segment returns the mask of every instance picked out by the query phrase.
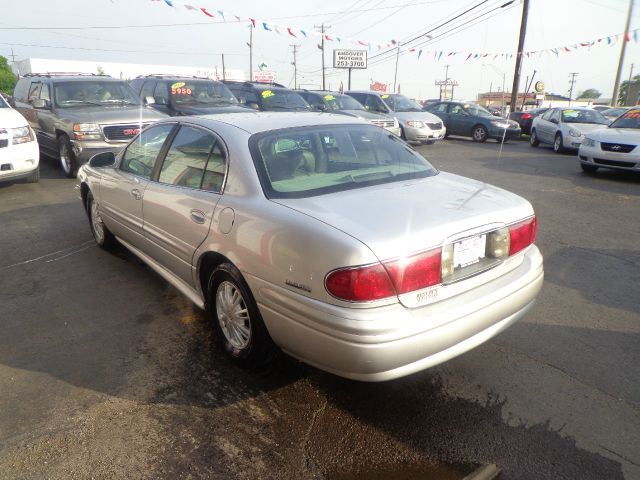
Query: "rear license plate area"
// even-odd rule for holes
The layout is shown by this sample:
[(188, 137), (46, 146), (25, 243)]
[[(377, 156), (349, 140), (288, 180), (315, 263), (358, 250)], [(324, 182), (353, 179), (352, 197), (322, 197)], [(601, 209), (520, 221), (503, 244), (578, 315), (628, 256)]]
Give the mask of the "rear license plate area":
[(461, 240), (453, 244), (453, 262), (454, 270), (457, 270), (466, 268), (480, 262), (484, 258), (486, 257), (486, 235), (478, 235)]

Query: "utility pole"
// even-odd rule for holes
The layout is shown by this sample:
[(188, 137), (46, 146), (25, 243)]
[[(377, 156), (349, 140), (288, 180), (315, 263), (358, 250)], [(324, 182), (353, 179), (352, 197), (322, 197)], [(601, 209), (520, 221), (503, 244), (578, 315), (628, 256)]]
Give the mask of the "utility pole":
[(322, 53), (322, 89), (325, 90), (325, 57), (324, 53), (325, 47), (324, 49), (325, 43), (325, 31), (331, 27), (330, 25), (320, 24), (322, 25), (313, 27), (320, 30), (321, 34), (321, 44), (319, 47)]
[(525, 40), (527, 23), (529, 4), (529, 0), (523, 0), (523, 9), (520, 30), (514, 75), (514, 78), (511, 95), (511, 111), (513, 111), (517, 103), (517, 99), (519, 87), (520, 75), (524, 44)]
[(616, 75), (612, 97), (610, 104), (614, 107), (618, 104), (618, 98), (619, 86), (625, 54), (628, 35), (632, 13), (633, 8), (634, 0), (629, 0), (629, 6), (628, 13), (626, 21), (625, 29), (622, 41), (622, 45)]
[(294, 89), (297, 89), (297, 49), (300, 45), (293, 44), (288, 45), (293, 48), (293, 60), (292, 64), (294, 67)]
[(393, 92), (396, 93), (396, 86), (397, 76), (398, 64), (400, 48), (400, 44), (398, 41), (397, 46), (396, 57), (395, 66), (394, 81)]
[(629, 78), (625, 95), (624, 105), (625, 103), (625, 105), (629, 103), (629, 95), (632, 79), (632, 78), (634, 66), (633, 62), (630, 66), (630, 69)]
[(253, 25), (251, 22), (249, 25), (250, 32), (250, 36), (249, 43), (248, 41), (247, 45), (249, 48), (249, 81), (253, 81), (253, 66), (252, 68), (253, 62), (253, 39), (252, 41), (253, 33)]
[(221, 54), (222, 60), (222, 66), (223, 80), (226, 80), (226, 73), (225, 64), (224, 53)]
[(568, 75), (571, 77), (570, 81), (569, 96), (569, 106), (570, 106), (572, 98), (572, 96), (574, 85), (576, 82), (575, 78), (578, 74), (577, 72), (573, 72)]

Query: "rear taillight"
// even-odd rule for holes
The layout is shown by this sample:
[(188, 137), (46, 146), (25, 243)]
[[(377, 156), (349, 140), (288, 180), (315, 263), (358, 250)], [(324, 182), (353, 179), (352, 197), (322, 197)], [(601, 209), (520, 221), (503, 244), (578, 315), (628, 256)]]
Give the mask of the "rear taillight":
[[(330, 272), (325, 279), (325, 287), (329, 293), (338, 299), (355, 302), (374, 301), (422, 289), (442, 283), (443, 279), (454, 274), (453, 243), (443, 247), (407, 257), (366, 266), (343, 268)], [(499, 259), (514, 255), (532, 244), (535, 240), (537, 229), (537, 220), (534, 216), (526, 220), (487, 234), (486, 247), (486, 255), (491, 258)]]
[(534, 243), (537, 231), (537, 219), (534, 215), (534, 217), (519, 223), (509, 226), (509, 235), (510, 239), (509, 250), (509, 256), (513, 255)]
[(529, 113), (523, 113), (521, 117), (521, 119), (529, 119), (533, 118), (533, 115)]
[(342, 269), (335, 270), (328, 275), (325, 281), (326, 290), (332, 295), (340, 299), (350, 301), (368, 301), (377, 300), (421, 289), (441, 283), (441, 248), (404, 258), (368, 266)]

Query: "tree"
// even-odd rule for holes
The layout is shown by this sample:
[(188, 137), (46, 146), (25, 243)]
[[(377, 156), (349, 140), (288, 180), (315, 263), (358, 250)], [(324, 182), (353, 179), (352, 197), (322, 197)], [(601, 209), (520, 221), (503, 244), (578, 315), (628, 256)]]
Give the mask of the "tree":
[[(640, 84), (640, 75), (636, 75), (631, 79), (631, 83), (629, 80), (622, 81), (619, 88), (618, 105), (624, 105), (626, 98), (630, 85), (634, 85), (635, 86)], [(628, 100), (633, 100), (632, 98)]]
[(0, 56), (0, 92), (1, 92), (7, 95), (12, 95), (17, 79), (11, 70), (5, 57)]
[(602, 93), (596, 89), (592, 88), (590, 88), (585, 90), (577, 96), (579, 98), (592, 99), (596, 99), (600, 97)]

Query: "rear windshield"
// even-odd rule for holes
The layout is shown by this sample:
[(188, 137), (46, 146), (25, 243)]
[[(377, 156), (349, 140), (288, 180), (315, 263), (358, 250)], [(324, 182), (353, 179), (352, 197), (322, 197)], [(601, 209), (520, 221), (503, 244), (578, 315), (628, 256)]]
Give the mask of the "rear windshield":
[(328, 105), (330, 110), (365, 110), (363, 106), (359, 102), (353, 98), (347, 95), (335, 94), (326, 94), (322, 96), (324, 100)]
[(260, 101), (263, 109), (268, 111), (287, 110), (299, 110), (303, 111), (310, 110), (310, 106), (308, 104), (298, 93), (292, 91), (281, 89), (267, 89), (259, 92)]
[(239, 104), (236, 98), (226, 85), (212, 81), (203, 80), (199, 81), (195, 81), (177, 81), (170, 85), (170, 91), (172, 100), (175, 104), (184, 105), (204, 104), (205, 105), (224, 105)]
[(381, 128), (365, 125), (331, 125), (326, 126), (303, 127), (266, 132), (252, 136), (249, 143), (253, 159), (265, 194), (270, 198), (300, 198), (374, 185), (427, 177), (437, 174), (437, 170), (419, 154), (393, 135)]
[(607, 124), (610, 122), (601, 113), (594, 110), (577, 110), (567, 109), (562, 111), (562, 122), (567, 123), (601, 124)]
[(68, 108), (91, 105), (103, 106), (114, 105), (140, 105), (140, 101), (135, 93), (129, 85), (124, 82), (98, 81), (85, 81), (63, 82), (54, 84), (54, 97), (55, 105), (60, 108)]
[(633, 109), (626, 112), (611, 123), (610, 128), (621, 128), (640, 129), (640, 109)]

